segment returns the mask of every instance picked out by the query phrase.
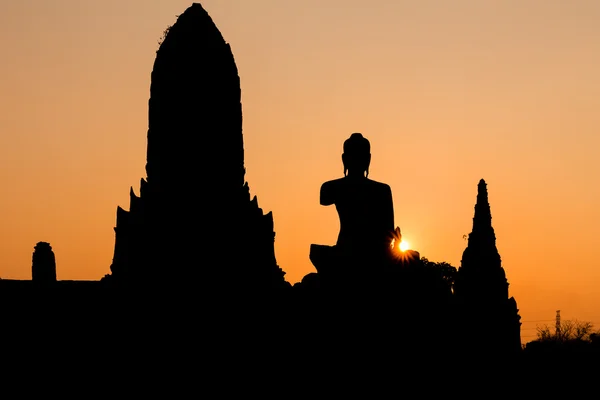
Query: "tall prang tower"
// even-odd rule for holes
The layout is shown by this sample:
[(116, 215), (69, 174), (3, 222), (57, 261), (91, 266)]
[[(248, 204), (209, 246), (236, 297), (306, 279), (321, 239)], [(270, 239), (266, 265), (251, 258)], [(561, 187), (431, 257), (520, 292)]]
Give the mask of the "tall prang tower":
[(515, 354), (521, 350), (520, 329), (520, 319), (515, 298), (509, 296), (508, 289), (509, 285), (504, 269), (501, 264), (501, 258), (496, 246), (496, 238), (492, 223), (491, 213), (486, 182), (482, 178), (478, 184), (478, 190), (472, 230), (468, 237), (468, 245), (464, 251), (455, 281), (454, 292), (458, 304), (461, 321), (459, 325), (464, 331), (464, 339), (472, 346), (479, 347), (478, 351), (484, 348), (493, 348), (499, 354), (506, 355)]
[(114, 255), (109, 279), (117, 283), (154, 283), (179, 285), (188, 284), (200, 290), (247, 287), (259, 289), (284, 287), (288, 284), (275, 259), (273, 221), (272, 212), (264, 215), (255, 197), (251, 199), (248, 185), (245, 178), (240, 78), (231, 49), (209, 15), (199, 3), (192, 3), (168, 30), (158, 50), (151, 75), (147, 143), (146, 179), (141, 180), (139, 197), (130, 189), (130, 209), (117, 208)]

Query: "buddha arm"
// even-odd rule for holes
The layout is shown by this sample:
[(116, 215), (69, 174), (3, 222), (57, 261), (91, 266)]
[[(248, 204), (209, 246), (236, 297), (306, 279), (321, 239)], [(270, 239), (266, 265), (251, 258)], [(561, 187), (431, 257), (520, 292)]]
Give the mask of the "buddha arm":
[(394, 219), (394, 214), (393, 199), (391, 189), (388, 185), (386, 192), (387, 192), (386, 199), (387, 204), (383, 205), (386, 207), (384, 209), (386, 213), (384, 221), (386, 221), (386, 228), (389, 232), (393, 232), (395, 228), (394, 225), (395, 224)]
[(330, 182), (326, 182), (322, 184), (320, 192), (320, 204), (326, 206), (331, 205), (335, 203), (335, 197), (332, 183)]

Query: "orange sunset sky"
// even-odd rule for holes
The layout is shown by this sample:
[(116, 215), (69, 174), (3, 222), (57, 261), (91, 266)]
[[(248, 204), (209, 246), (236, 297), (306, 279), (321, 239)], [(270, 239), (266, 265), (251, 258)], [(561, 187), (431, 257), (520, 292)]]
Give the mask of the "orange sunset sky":
[[(370, 178), (390, 184), (393, 191), (396, 223), (413, 249), (433, 261), (447, 261), (458, 268), (472, 224), (478, 179), (486, 179), (498, 249), (523, 321), (523, 342), (534, 339), (536, 320), (551, 324), (558, 308), (563, 318), (591, 321), (600, 329), (600, 112), (600, 2), (596, 0), (369, 0), (209, 0), (201, 2), (232, 47), (239, 71), (242, 89), (246, 178), (263, 211), (274, 214), (276, 258), (291, 284), (314, 270), (308, 258), (310, 243), (335, 244), (339, 225), (335, 208), (319, 206), (319, 187), (324, 181), (342, 176), (342, 142), (353, 132), (362, 132), (372, 143)], [(193, 2), (181, 0), (0, 0), (0, 278), (31, 279), (31, 255), (38, 240), (50, 242), (56, 255), (58, 279), (97, 280), (111, 271), (117, 205), (128, 208), (130, 186), (138, 193), (140, 178), (145, 177), (147, 114), (151, 71), (161, 33)], [(181, 189), (180, 196), (190, 196), (191, 187)]]

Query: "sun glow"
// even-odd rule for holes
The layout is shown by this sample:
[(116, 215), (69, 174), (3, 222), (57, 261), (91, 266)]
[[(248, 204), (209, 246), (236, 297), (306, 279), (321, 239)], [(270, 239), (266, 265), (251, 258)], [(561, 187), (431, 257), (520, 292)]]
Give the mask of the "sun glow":
[(410, 246), (408, 242), (404, 240), (402, 240), (399, 245), (399, 249), (404, 252), (410, 248)]

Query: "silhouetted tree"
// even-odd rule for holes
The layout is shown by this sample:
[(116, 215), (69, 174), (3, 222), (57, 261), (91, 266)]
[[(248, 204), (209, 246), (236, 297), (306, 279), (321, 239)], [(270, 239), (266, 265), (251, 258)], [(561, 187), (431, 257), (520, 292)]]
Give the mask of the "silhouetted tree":
[(437, 262), (431, 261), (425, 257), (420, 257), (424, 267), (433, 269), (439, 273), (442, 277), (445, 283), (449, 285), (452, 290), (457, 271), (457, 268), (446, 262)]
[(168, 25), (163, 32), (161, 36), (158, 40), (158, 43), (159, 49), (162, 44), (170, 30), (172, 26), (173, 25)]
[[(556, 373), (552, 370), (551, 365), (555, 365), (550, 360), (571, 360), (567, 362), (586, 362), (600, 355), (600, 343), (598, 342), (599, 332), (593, 332), (593, 323), (585, 321), (569, 320), (564, 320), (556, 327), (545, 325), (537, 328), (537, 339), (526, 344), (524, 348), (524, 353), (528, 361), (532, 362), (534, 367), (540, 371), (544, 370), (547, 373)], [(577, 368), (572, 371), (578, 371)], [(561, 378), (565, 377), (561, 374)]]
[[(172, 25), (168, 25), (163, 32), (161, 36), (158, 40), (158, 43), (159, 49), (162, 44), (167, 36), (167, 35), (172, 27)], [(174, 17), (179, 18), (180, 15), (177, 15)]]
[(594, 332), (594, 327), (593, 323), (587, 321), (569, 320), (562, 320), (558, 326), (553, 328), (547, 325), (542, 326), (537, 328), (537, 341), (547, 342), (550, 341), (562, 343), (569, 341), (591, 341), (591, 335), (598, 334)]

